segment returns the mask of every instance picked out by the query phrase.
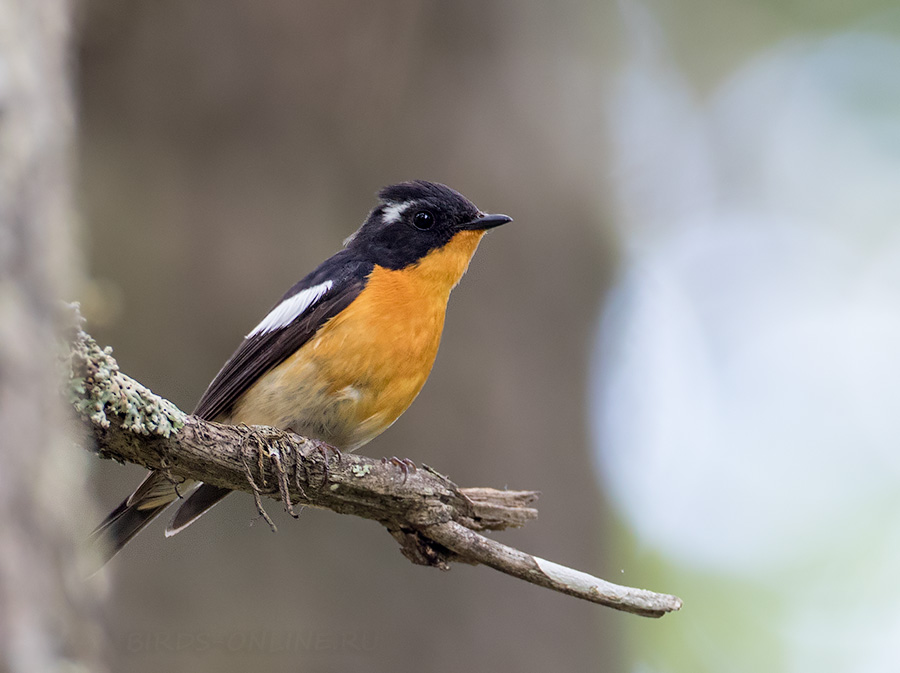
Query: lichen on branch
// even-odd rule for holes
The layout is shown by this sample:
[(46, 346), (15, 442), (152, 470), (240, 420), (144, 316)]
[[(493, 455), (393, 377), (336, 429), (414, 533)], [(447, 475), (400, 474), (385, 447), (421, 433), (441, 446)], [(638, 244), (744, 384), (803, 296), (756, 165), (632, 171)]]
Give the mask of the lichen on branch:
[(84, 319), (80, 316), (78, 303), (66, 304), (71, 326), (68, 336), (68, 347), (64, 349), (61, 358), (66, 378), (66, 397), (77, 413), (99, 427), (110, 428), (109, 413), (121, 419), (122, 426), (128, 431), (145, 435), (155, 434), (167, 437), (183, 427), (187, 415), (171, 402), (157, 395), (133, 379), (122, 374), (113, 356), (111, 347), (101, 348), (92, 337), (83, 330)]

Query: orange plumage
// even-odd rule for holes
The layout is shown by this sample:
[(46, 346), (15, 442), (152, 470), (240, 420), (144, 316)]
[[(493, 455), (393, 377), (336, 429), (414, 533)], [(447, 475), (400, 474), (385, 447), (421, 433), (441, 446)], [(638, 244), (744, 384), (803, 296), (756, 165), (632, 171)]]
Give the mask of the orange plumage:
[(224, 422), (261, 424), (289, 428), (302, 435), (318, 437), (339, 448), (352, 451), (384, 431), (410, 406), (430, 374), (440, 342), (449, 294), (462, 277), (485, 232), (465, 231), (456, 234), (446, 245), (427, 254), (418, 263), (397, 271), (375, 265), (365, 288), (349, 307), (327, 322), (306, 345), (260, 379), (245, 393)]

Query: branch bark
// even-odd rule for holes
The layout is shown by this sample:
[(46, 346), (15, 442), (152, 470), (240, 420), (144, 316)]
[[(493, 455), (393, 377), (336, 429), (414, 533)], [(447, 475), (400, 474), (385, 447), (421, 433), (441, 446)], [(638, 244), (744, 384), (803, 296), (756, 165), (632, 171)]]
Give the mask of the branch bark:
[(69, 400), (92, 433), (99, 455), (164, 471), (176, 482), (188, 478), (253, 494), (261, 514), (274, 526), (262, 506), (262, 496), (280, 499), (291, 514), (298, 505), (323, 508), (378, 521), (398, 540), (403, 554), (414, 563), (448, 569), (450, 561), (483, 564), (537, 585), (634, 614), (656, 618), (681, 607), (678, 597), (616, 585), (503, 545), (481, 535), (480, 531), (519, 527), (538, 516), (532, 505), (537, 492), (459, 487), (433, 469), (395, 458), (379, 460), (356, 454), (342, 454), (326, 444), (269, 427), (230, 426), (207, 422), (186, 414), (119, 371), (109, 349), (102, 350), (79, 326), (73, 332), (67, 358)]

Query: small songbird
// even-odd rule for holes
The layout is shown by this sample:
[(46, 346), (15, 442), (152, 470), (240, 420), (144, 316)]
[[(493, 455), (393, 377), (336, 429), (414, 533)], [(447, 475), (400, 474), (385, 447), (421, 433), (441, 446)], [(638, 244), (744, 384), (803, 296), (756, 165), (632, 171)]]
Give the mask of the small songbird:
[[(411, 404), (428, 378), (438, 349), (450, 292), (459, 282), (486, 231), (512, 221), (507, 215), (485, 214), (462, 195), (442, 184), (415, 180), (387, 187), (379, 193), (381, 201), (341, 250), (292, 287), (256, 327), (252, 329), (206, 390), (193, 414), (203, 419), (230, 424), (269, 425), (323, 441), (338, 449), (351, 452), (386, 430)], [(138, 488), (103, 521), (90, 537), (107, 561), (177, 498), (189, 494), (166, 529), (167, 537), (181, 531), (231, 491), (195, 481), (176, 486), (163, 472), (151, 471)]]

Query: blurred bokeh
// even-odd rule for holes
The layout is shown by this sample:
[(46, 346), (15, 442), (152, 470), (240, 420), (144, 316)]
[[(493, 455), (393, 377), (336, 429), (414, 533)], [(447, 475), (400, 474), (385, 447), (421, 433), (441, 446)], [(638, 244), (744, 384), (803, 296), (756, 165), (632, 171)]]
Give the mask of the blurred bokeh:
[(863, 12), (840, 29), (796, 34), (761, 46), (704, 87), (672, 57), (676, 37), (646, 5), (622, 3), (627, 62), (609, 89), (615, 222), (622, 243), (619, 272), (598, 326), (591, 393), (598, 477), (613, 502), (639, 574), (682, 594), (685, 612), (654, 630), (644, 625), (634, 629), (633, 670), (700, 671), (880, 672), (898, 670), (900, 619), (891, 607), (900, 595), (900, 451), (900, 79), (900, 12)]
[[(656, 622), (620, 614), (517, 582), (484, 568), (454, 567), (448, 574), (410, 565), (376, 524), (311, 510), (295, 521), (269, 506), (281, 529), (274, 536), (257, 517), (250, 497), (234, 496), (183, 534), (165, 541), (160, 524), (139, 536), (96, 581), (111, 585), (105, 625), (114, 670), (293, 671), (607, 670), (612, 671), (894, 671), (887, 647), (900, 624), (887, 608), (898, 594), (897, 458), (900, 307), (900, 24), (885, 2), (750, 1), (357, 3), (85, 0), (80, 17), (78, 88), (80, 101), (79, 196), (91, 282), (79, 291), (93, 336), (112, 346), (123, 369), (189, 411), (240, 339), (291, 284), (332, 253), (363, 220), (380, 186), (412, 177), (446, 182), (487, 210), (507, 212), (517, 221), (488, 236), (451, 301), (444, 338), (431, 379), (411, 409), (364, 454), (405, 456), (450, 474), (459, 484), (541, 489), (540, 520), (499, 538), (534, 553), (617, 581), (677, 593), (687, 601), (683, 612)], [(95, 482), (103, 507), (113, 507), (141, 479), (141, 470), (97, 461)]]

